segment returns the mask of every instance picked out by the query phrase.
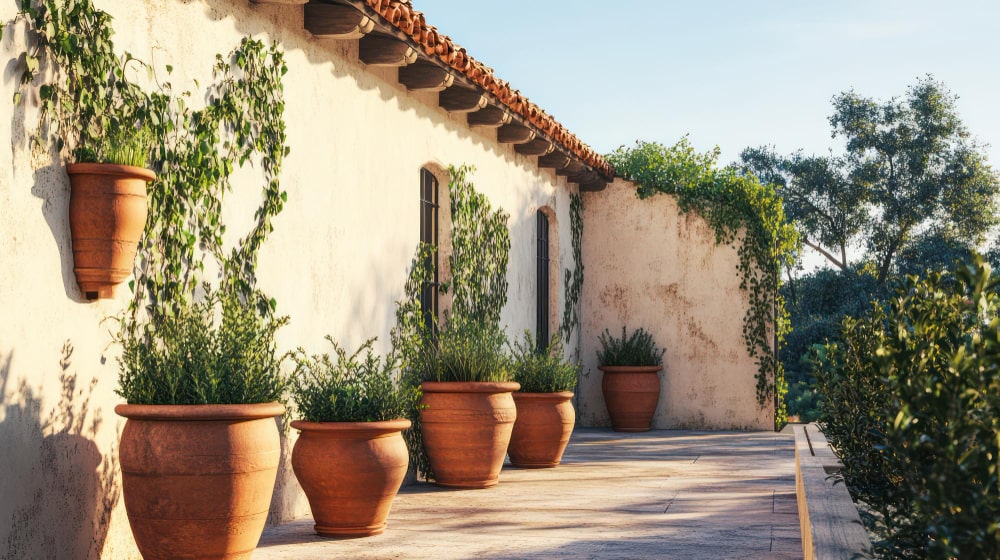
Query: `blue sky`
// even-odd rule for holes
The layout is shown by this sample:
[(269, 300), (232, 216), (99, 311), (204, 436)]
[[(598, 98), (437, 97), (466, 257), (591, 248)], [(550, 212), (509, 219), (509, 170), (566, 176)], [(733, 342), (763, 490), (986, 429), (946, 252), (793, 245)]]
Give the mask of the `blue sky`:
[(958, 96), (959, 115), (976, 138), (991, 145), (987, 152), (994, 167), (1000, 165), (1000, 2), (961, 0), (943, 1), (851, 0), (832, 2), (778, 0), (600, 1), (507, 0), (496, 2), (465, 0), (412, 0), (428, 22), (452, 38), (602, 154), (638, 139), (672, 143), (686, 133), (701, 151), (720, 145), (723, 163), (734, 160), (745, 146), (772, 144), (781, 152), (823, 153), (839, 145), (829, 137), (830, 97), (853, 87), (860, 94), (881, 99), (902, 95), (921, 75), (932, 74)]

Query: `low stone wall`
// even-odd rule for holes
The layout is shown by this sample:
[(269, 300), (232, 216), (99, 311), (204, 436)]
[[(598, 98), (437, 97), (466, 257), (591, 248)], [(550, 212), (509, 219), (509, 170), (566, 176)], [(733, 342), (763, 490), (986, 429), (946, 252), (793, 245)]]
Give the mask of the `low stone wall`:
[(839, 472), (844, 467), (815, 423), (793, 426), (796, 448), (796, 490), (804, 556), (805, 560), (819, 560), (868, 559), (873, 558), (871, 543), (856, 507)]

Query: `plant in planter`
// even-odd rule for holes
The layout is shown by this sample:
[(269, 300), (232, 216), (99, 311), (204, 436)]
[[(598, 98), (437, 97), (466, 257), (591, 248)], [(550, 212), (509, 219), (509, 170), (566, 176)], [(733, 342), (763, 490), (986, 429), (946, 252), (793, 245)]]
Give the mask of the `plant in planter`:
[(660, 384), (658, 373), (662, 368), (662, 359), (665, 349), (658, 349), (651, 335), (640, 327), (630, 335), (624, 325), (621, 338), (614, 337), (607, 329), (600, 336), (601, 349), (597, 353), (599, 368), (603, 372), (602, 389), (614, 431), (631, 432), (649, 431), (659, 398)]
[(336, 354), (335, 362), (328, 354), (308, 356), (300, 349), (292, 355), (297, 365), (290, 383), (292, 397), (302, 419), (291, 422), (292, 427), (301, 431), (292, 453), (293, 469), (309, 501), (318, 534), (335, 537), (363, 537), (382, 533), (394, 498), (402, 483), (408, 467), (408, 451), (401, 433), (412, 425), (405, 417), (418, 396), (416, 390), (397, 387), (392, 378), (396, 363), (391, 359), (381, 359), (372, 352), (373, 338), (350, 355), (328, 336)]
[(259, 540), (268, 512), (280, 456), (279, 435), (275, 418), (285, 411), (279, 400), (286, 386), (275, 355), (275, 331), (288, 321), (260, 312), (226, 282), (218, 293), (208, 289), (202, 302), (178, 304), (172, 312), (159, 314), (144, 325), (123, 331), (118, 394), (129, 403), (116, 406), (116, 413), (128, 419), (122, 432), (119, 453), (126, 510), (138, 548), (145, 560), (198, 557), (211, 558), (248, 558)]
[(512, 394), (521, 386), (511, 381), (503, 349), (506, 341), (503, 331), (496, 325), (480, 320), (457, 320), (453, 319), (431, 336), (420, 351), (418, 366), (423, 375), (420, 417), (423, 442), (436, 483), (441, 486), (463, 488), (487, 488), (497, 484), (517, 413)]
[(563, 357), (563, 347), (559, 336), (555, 335), (545, 349), (536, 347), (535, 338), (526, 330), (522, 341), (511, 344), (511, 355), (510, 368), (513, 379), (520, 384), (522, 390), (513, 393), (517, 414), (508, 451), (512, 465), (526, 468), (545, 468), (558, 466), (572, 433), (575, 422), (575, 412), (570, 400), (573, 396), (572, 390), (576, 387), (580, 368)]

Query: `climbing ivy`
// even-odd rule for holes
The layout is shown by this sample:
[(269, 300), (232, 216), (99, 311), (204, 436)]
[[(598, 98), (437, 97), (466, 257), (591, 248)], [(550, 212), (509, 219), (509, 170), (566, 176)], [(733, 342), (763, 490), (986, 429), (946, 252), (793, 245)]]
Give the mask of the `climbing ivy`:
[(566, 269), (564, 279), (564, 295), (565, 299), (560, 332), (564, 341), (568, 344), (574, 332), (580, 325), (579, 303), (581, 298), (584, 275), (584, 266), (582, 258), (583, 208), (582, 196), (574, 193), (570, 195), (571, 239), (574, 263), (574, 270)]
[(758, 366), (756, 392), (758, 404), (762, 407), (772, 398), (776, 398), (775, 415), (776, 426), (782, 425), (788, 420), (783, 395), (787, 390), (782, 366), (777, 357), (778, 348), (789, 330), (788, 316), (779, 292), (781, 267), (790, 263), (798, 241), (794, 228), (785, 219), (782, 203), (773, 186), (761, 184), (755, 177), (741, 175), (731, 168), (717, 168), (718, 148), (706, 153), (697, 153), (685, 138), (670, 148), (658, 143), (638, 142), (634, 148), (622, 147), (607, 157), (620, 175), (638, 185), (637, 194), (642, 200), (659, 193), (676, 195), (681, 212), (696, 211), (714, 228), (717, 244), (731, 244), (742, 238), (738, 245), (740, 288), (748, 296), (749, 308), (743, 320), (743, 335), (747, 350)]
[[(454, 297), (451, 313), (447, 320), (458, 325), (482, 324), (488, 332), (501, 332), (500, 315), (507, 301), (508, 282), (506, 277), (510, 250), (509, 215), (501, 209), (494, 210), (487, 197), (475, 190), (467, 175), (475, 171), (472, 166), (449, 166), (449, 183), (452, 253), (449, 257), (451, 275), (442, 285), (442, 291), (450, 290)], [(422, 313), (420, 298), (423, 288), (434, 276), (432, 255), (438, 248), (421, 242), (414, 255), (405, 285), (403, 298), (396, 303), (396, 323), (392, 331), (393, 357), (398, 360), (401, 368), (401, 383), (406, 387), (417, 387), (434, 373), (425, 371), (421, 357), (426, 344), (434, 344), (438, 324), (428, 325)], [(413, 428), (404, 433), (409, 449), (411, 464), (428, 479), (435, 478), (421, 440), (419, 406), (410, 412)]]
[[(32, 46), (20, 56), (21, 81), (14, 101), (19, 103), (25, 86), (37, 84), (38, 99), (41, 103), (39, 145), (51, 140), (60, 155), (76, 160), (92, 158), (105, 138), (138, 131), (152, 139), (151, 166), (158, 176), (148, 189), (149, 218), (137, 254), (133, 301), (122, 325), (127, 330), (138, 327), (140, 310), (144, 309), (151, 321), (161, 314), (173, 314), (190, 301), (205, 272), (202, 251), (213, 255), (220, 264), (223, 285), (256, 304), (262, 314), (269, 315), (277, 304), (255, 289), (257, 252), (272, 229), (271, 219), (280, 212), (286, 199), (278, 180), (283, 159), (287, 155), (282, 78), (287, 70), (280, 49), (246, 38), (227, 56), (217, 55), (205, 107), (197, 110), (187, 107), (191, 92), (175, 93), (170, 82), (160, 83), (152, 67), (128, 53), (118, 56), (112, 40), (111, 15), (95, 8), (91, 0), (25, 0), (15, 21), (24, 22)], [(252, 228), (227, 255), (221, 246), (225, 228), (220, 217), (224, 195), (231, 190), (230, 177), (236, 167), (259, 161), (265, 184)], [(136, 72), (144, 69), (153, 87), (150, 93), (137, 83)]]

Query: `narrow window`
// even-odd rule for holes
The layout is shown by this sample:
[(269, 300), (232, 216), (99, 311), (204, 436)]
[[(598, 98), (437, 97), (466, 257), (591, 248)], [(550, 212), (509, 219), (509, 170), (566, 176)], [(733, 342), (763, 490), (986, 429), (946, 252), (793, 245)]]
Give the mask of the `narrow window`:
[(547, 349), (550, 337), (549, 326), (549, 280), (550, 270), (549, 247), (549, 220), (545, 213), (540, 210), (536, 213), (537, 229), (537, 305), (536, 322), (537, 346), (540, 351)]
[(422, 168), (420, 172), (420, 239), (422, 243), (433, 246), (434, 250), (427, 258), (425, 264), (432, 272), (431, 278), (424, 286), (421, 293), (421, 309), (425, 324), (428, 328), (432, 328), (438, 312), (438, 260), (437, 256), (438, 234), (438, 182), (435, 176), (429, 170)]

